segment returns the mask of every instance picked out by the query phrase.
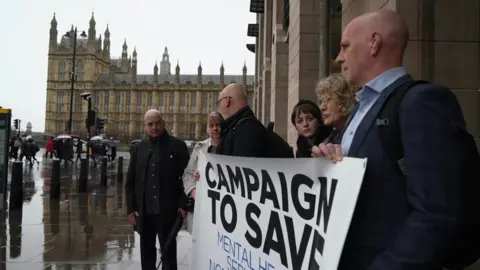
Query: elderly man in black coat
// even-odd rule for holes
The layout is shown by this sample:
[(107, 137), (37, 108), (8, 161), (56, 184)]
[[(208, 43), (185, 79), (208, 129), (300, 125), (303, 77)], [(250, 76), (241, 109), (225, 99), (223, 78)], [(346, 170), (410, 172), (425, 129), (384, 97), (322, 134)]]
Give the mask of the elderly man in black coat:
[(140, 235), (141, 257), (142, 270), (154, 270), (157, 256), (157, 251), (155, 246), (157, 235), (159, 240), (161, 249), (165, 256), (162, 265), (162, 270), (177, 270), (177, 252), (176, 241), (171, 242), (167, 250), (163, 250), (166, 238), (174, 226), (175, 220), (180, 212), (184, 217), (186, 213), (183, 209), (187, 201), (182, 182), (182, 176), (189, 160), (189, 153), (185, 142), (174, 137), (167, 133), (161, 114), (156, 110), (149, 110), (144, 117), (146, 130), (148, 134), (148, 138), (136, 144), (132, 148), (131, 156), (127, 174), (126, 187), (126, 199), (129, 222), (136, 227), (137, 231)]

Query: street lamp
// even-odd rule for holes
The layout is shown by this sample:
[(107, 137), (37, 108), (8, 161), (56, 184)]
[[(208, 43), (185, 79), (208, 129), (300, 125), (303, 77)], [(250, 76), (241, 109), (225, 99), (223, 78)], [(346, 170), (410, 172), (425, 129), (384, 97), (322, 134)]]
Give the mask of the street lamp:
[[(71, 134), (72, 130), (72, 124), (73, 104), (74, 89), (75, 77), (75, 72), (76, 52), (77, 32), (77, 28), (76, 26), (73, 33), (73, 37), (71, 32), (67, 32), (64, 36), (68, 38), (73, 38), (73, 52), (72, 62), (71, 83), (70, 103), (69, 114), (68, 129), (67, 132), (69, 134)], [(84, 38), (87, 37), (87, 36), (84, 30), (81, 34), (80, 36)]]

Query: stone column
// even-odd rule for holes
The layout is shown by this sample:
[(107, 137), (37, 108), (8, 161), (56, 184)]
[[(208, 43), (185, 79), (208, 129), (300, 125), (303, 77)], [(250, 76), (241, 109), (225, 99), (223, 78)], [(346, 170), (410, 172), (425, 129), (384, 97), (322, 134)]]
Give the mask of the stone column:
[(287, 126), (289, 121), (288, 108), (288, 45), (286, 42), (286, 32), (283, 28), (284, 9), (283, 0), (275, 0), (273, 4), (272, 22), (273, 34), (273, 39), (271, 63), (271, 81), (270, 112), (270, 118), (275, 124), (274, 129), (282, 138), (287, 139)]
[(263, 35), (264, 31), (263, 30), (263, 26), (264, 22), (263, 18), (263, 14), (257, 14), (257, 22), (259, 26), (259, 32), (258, 41), (256, 44), (256, 54), (258, 54), (257, 62), (258, 72), (258, 79), (256, 89), (255, 88), (257, 99), (257, 107), (256, 111), (257, 115), (256, 115), (259, 120), (263, 120), (263, 62), (264, 55), (263, 46), (264, 42)]
[[(300, 99), (306, 99), (316, 101), (317, 99), (314, 89), (319, 77), (319, 51), (320, 45), (319, 41), (320, 35), (320, 4), (318, 0), (292, 0), (290, 4), (289, 38), (289, 64), (288, 77), (289, 81), (288, 90), (288, 115), (291, 115), (293, 108)], [(289, 120), (288, 137), (288, 142), (294, 147), (298, 135), (294, 127)]]
[(263, 45), (261, 49), (263, 50), (262, 76), (263, 80), (262, 87), (262, 116), (261, 121), (266, 125), (270, 120), (270, 106), (271, 102), (270, 98), (271, 94), (271, 64), (272, 36), (272, 22), (273, 0), (265, 1), (265, 6), (263, 16), (263, 24), (262, 31)]
[(179, 99), (180, 95), (179, 91), (175, 91), (174, 94), (174, 103), (173, 122), (173, 136), (178, 136), (179, 132), (179, 121), (178, 117), (179, 109)]
[(130, 117), (129, 132), (128, 136), (130, 137), (128, 138), (133, 138), (135, 132), (136, 126), (135, 128), (135, 123), (138, 121), (136, 112), (135, 114), (131, 112), (135, 112), (137, 107), (137, 98), (136, 91), (132, 91), (134, 90), (130, 91), (130, 98), (131, 100), (130, 111), (127, 111), (127, 112)]
[(201, 91), (196, 91), (196, 106), (197, 104), (195, 111), (195, 139), (198, 140), (202, 139), (201, 136), (201, 130), (202, 108), (203, 105), (201, 103)]

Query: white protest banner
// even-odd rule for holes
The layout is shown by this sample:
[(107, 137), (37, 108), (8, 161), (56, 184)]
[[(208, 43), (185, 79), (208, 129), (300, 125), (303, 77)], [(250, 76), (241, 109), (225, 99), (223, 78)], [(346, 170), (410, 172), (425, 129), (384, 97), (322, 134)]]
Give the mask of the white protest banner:
[(333, 270), (337, 268), (366, 167), (366, 159), (345, 158), (342, 162), (335, 164), (325, 159), (265, 159), (232, 157), (213, 155), (202, 152), (199, 156), (198, 166), (201, 177), (196, 193), (191, 270), (235, 270), (312, 269)]

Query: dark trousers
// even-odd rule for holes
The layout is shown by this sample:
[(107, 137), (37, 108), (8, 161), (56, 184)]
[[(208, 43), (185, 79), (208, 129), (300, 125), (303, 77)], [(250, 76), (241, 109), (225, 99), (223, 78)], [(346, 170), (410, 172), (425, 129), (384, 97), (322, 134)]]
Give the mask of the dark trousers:
[(143, 215), (142, 226), (140, 237), (140, 242), (141, 260), (142, 270), (155, 270), (156, 268), (157, 251), (156, 246), (156, 240), (158, 236), (160, 244), (161, 252), (164, 256), (161, 270), (177, 270), (177, 250), (176, 239), (173, 239), (168, 248), (168, 250), (164, 250), (165, 241), (171, 229), (165, 229), (160, 226), (162, 225), (160, 215)]

